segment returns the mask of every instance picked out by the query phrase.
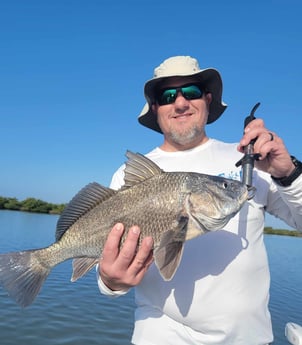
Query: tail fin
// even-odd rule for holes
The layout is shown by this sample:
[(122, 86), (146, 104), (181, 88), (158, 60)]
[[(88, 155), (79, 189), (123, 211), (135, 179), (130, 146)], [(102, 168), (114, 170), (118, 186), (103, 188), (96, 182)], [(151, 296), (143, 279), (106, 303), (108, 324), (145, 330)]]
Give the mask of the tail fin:
[(9, 294), (20, 306), (25, 307), (31, 304), (39, 292), (51, 269), (43, 265), (35, 258), (34, 251), (23, 251), (21, 252), (9, 253), (0, 255), (0, 284), (7, 290)]

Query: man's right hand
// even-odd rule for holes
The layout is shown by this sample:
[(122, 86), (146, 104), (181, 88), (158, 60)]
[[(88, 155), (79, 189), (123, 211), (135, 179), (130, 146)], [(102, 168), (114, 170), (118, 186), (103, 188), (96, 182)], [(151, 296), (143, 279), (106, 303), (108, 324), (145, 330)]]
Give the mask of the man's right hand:
[(104, 284), (110, 289), (114, 291), (124, 291), (139, 284), (143, 278), (147, 270), (153, 261), (153, 239), (150, 237), (145, 237), (142, 241), (141, 245), (138, 249), (138, 243), (140, 235), (140, 229), (137, 225), (131, 227), (121, 248), (120, 247), (120, 242), (125, 230), (123, 224), (117, 223), (112, 229), (109, 234), (103, 250), (102, 256), (99, 262), (99, 274)]

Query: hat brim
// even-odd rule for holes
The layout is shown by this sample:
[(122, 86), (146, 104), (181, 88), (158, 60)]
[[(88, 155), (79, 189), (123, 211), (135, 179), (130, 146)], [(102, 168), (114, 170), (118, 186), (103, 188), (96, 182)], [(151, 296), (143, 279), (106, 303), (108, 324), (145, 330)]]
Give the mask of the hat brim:
[(222, 80), (218, 70), (211, 68), (201, 70), (196, 73), (188, 75), (177, 75), (161, 77), (150, 80), (146, 82), (144, 90), (145, 96), (147, 102), (144, 107), (138, 119), (139, 123), (162, 134), (162, 132), (158, 124), (156, 116), (153, 112), (151, 106), (155, 100), (154, 94), (157, 87), (160, 84), (165, 80), (172, 78), (179, 77), (196, 77), (198, 83), (199, 83), (205, 87), (207, 92), (210, 92), (212, 95), (212, 102), (210, 103), (209, 112), (207, 123), (208, 124), (212, 123), (218, 119), (225, 110), (227, 106), (222, 100)]

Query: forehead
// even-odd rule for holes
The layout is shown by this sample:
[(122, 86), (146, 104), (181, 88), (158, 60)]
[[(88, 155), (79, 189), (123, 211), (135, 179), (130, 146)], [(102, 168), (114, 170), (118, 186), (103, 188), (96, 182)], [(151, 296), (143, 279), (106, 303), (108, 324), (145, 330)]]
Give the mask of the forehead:
[(178, 87), (187, 84), (192, 83), (192, 84), (201, 82), (200, 81), (197, 77), (192, 76), (190, 77), (174, 77), (168, 78), (159, 83), (156, 88), (159, 90), (165, 88), (174, 87)]

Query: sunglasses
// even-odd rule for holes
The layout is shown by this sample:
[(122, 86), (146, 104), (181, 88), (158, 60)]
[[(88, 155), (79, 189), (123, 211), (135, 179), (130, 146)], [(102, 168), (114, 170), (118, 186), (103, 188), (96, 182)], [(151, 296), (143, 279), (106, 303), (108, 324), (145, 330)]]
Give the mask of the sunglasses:
[(158, 92), (156, 95), (155, 99), (159, 106), (160, 105), (164, 105), (171, 104), (175, 102), (179, 91), (185, 99), (188, 100), (200, 99), (203, 95), (203, 91), (200, 88), (200, 87), (194, 84), (189, 84), (191, 85), (185, 85), (181, 87), (164, 89)]

